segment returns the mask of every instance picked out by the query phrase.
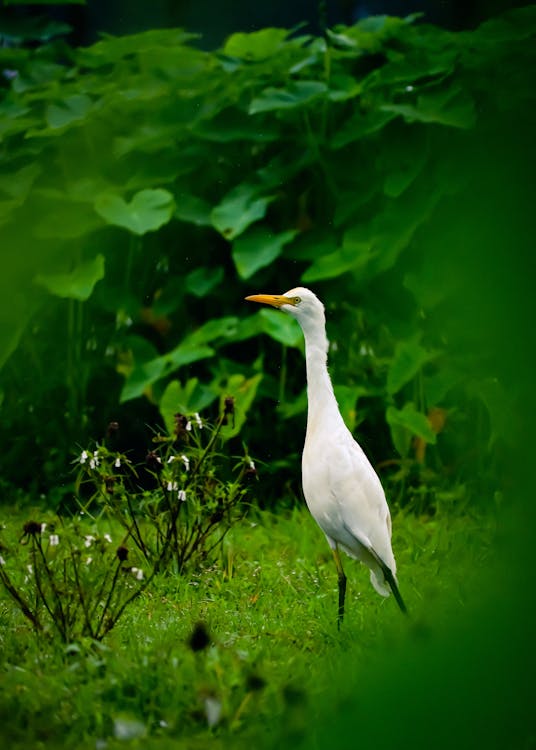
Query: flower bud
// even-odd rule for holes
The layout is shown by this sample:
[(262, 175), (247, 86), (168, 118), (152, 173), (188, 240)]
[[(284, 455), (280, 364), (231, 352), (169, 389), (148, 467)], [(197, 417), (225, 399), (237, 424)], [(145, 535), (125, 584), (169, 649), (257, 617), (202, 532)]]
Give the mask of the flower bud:
[(122, 562), (128, 559), (128, 550), (125, 546), (121, 546), (117, 548), (116, 554), (117, 558)]

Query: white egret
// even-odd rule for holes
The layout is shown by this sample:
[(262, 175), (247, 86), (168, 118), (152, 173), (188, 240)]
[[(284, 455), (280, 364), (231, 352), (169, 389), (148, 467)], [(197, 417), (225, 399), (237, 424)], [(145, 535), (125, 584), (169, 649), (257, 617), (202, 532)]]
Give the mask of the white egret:
[(388, 596), (391, 590), (401, 610), (407, 612), (399, 591), (396, 576), (396, 564), (391, 545), (391, 519), (383, 488), (377, 475), (364, 453), (344, 423), (337, 404), (327, 366), (328, 340), (326, 334), (324, 306), (312, 291), (299, 286), (281, 295), (262, 294), (247, 296), (246, 300), (270, 305), (289, 314), (298, 321), (304, 334), (307, 382), (308, 413), (306, 435), (302, 458), (302, 483), (305, 500), (312, 515), (326, 536), (333, 554), (338, 574), (338, 621), (339, 627), (344, 615), (346, 579), (339, 552), (340, 548), (369, 567), (372, 585), (380, 595)]

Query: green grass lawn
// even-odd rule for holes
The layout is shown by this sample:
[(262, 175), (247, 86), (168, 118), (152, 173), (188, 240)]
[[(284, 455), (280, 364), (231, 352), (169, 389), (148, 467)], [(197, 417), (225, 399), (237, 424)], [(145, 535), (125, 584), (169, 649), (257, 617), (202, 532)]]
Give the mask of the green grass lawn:
[[(1, 672), (0, 732), (5, 748), (63, 747), (92, 748), (141, 747), (146, 748), (251, 747), (327, 747), (337, 732), (350, 731), (348, 721), (367, 709), (358, 726), (365, 746), (390, 747), (381, 743), (390, 722), (389, 705), (376, 701), (375, 695), (395, 696), (396, 705), (415, 707), (403, 683), (415, 686), (422, 702), (428, 694), (422, 673), (427, 658), (441, 658), (448, 673), (449, 658), (442, 645), (471, 620), (471, 612), (483, 602), (490, 587), (481, 584), (494, 553), (495, 523), (491, 516), (476, 515), (420, 517), (400, 512), (394, 516), (394, 547), (398, 562), (400, 587), (410, 612), (408, 619), (401, 614), (393, 598), (381, 599), (370, 586), (367, 569), (346, 558), (348, 581), (347, 615), (341, 633), (336, 628), (337, 581), (331, 555), (323, 536), (304, 508), (283, 515), (251, 514), (227, 534), (221, 557), (210, 567), (192, 577), (160, 576), (130, 607), (102, 643), (61, 646), (36, 637), (4, 593), (0, 601), (2, 667)], [(447, 674), (446, 681), (459, 679), (461, 697), (465, 694), (465, 675)], [(374, 740), (374, 710), (380, 715), (378, 742)], [(427, 726), (427, 712), (422, 713), (420, 726)], [(454, 660), (467, 658), (465, 652), (451, 656)]]

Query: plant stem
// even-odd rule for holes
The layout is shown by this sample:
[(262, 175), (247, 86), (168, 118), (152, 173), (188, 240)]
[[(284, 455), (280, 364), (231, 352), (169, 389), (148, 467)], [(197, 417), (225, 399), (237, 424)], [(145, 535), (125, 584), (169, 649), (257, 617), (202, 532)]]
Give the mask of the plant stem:
[(32, 557), (33, 571), (37, 592), (54, 625), (58, 631), (63, 641), (67, 641), (67, 634), (65, 628), (62, 629), (55, 614), (50, 607), (41, 584), (41, 581), (37, 564), (36, 553), (37, 542), (35, 536), (32, 539)]
[(76, 560), (77, 550), (76, 552), (71, 545), (71, 559), (78, 593), (79, 601), (81, 605), (87, 630), (90, 636), (93, 638), (94, 634), (85, 597), (78, 573), (78, 568)]
[(6, 572), (0, 566), (0, 580), (9, 594), (19, 606), (23, 614), (32, 624), (37, 631), (42, 631), (42, 626), (36, 613), (32, 613), (30, 606), (27, 602), (17, 590)]
[[(121, 570), (121, 562), (122, 561), (118, 560), (112, 581), (105, 604), (104, 605), (102, 614), (99, 622), (95, 632), (95, 639), (99, 640), (100, 636), (100, 630), (105, 618), (108, 609), (110, 605), (119, 574)], [(107, 629), (105, 632), (109, 631)]]

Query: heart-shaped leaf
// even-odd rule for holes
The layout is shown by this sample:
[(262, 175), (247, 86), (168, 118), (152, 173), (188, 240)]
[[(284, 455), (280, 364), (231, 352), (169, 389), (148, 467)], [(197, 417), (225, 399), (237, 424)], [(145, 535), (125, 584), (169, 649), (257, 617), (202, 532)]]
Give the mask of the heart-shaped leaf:
[(224, 197), (220, 204), (211, 211), (211, 220), (214, 227), (227, 239), (231, 240), (242, 233), (250, 224), (264, 217), (269, 203), (274, 200), (275, 196), (258, 196), (259, 188), (248, 183), (242, 183)]
[(174, 198), (168, 191), (161, 189), (145, 189), (135, 194), (130, 202), (126, 202), (120, 195), (109, 193), (100, 195), (95, 202), (95, 210), (107, 223), (125, 228), (137, 235), (143, 235), (148, 232), (157, 230), (171, 219), (174, 209)]
[(394, 356), (390, 365), (387, 377), (387, 390), (389, 394), (395, 394), (418, 373), (421, 368), (428, 362), (436, 356), (435, 352), (426, 349), (418, 343), (418, 341), (415, 337), (405, 341), (400, 341), (396, 346)]
[(282, 89), (270, 87), (266, 88), (260, 95), (251, 102), (249, 109), (249, 115), (275, 110), (286, 109), (291, 109), (303, 106), (318, 97), (327, 93), (328, 89), (325, 83), (317, 81), (298, 81), (289, 83), (286, 88)]
[(393, 406), (389, 406), (386, 412), (386, 420), (390, 426), (393, 442), (399, 453), (403, 456), (407, 455), (411, 442), (412, 435), (418, 437), (430, 444), (436, 444), (436, 435), (426, 415), (418, 411), (413, 403), (411, 402), (405, 404), (401, 410)]
[(200, 412), (216, 399), (218, 394), (217, 391), (199, 382), (198, 378), (190, 378), (183, 387), (180, 381), (176, 380), (171, 381), (167, 386), (160, 400), (159, 406), (159, 410), (164, 420), (168, 433), (172, 436), (175, 425), (174, 415), (179, 412), (185, 415), (190, 415), (196, 412)]
[(64, 127), (74, 122), (84, 120), (92, 105), (92, 100), (86, 94), (73, 94), (57, 104), (52, 104), (47, 107), (46, 114), (46, 118), (48, 126), (54, 129)]
[(272, 309), (264, 308), (257, 313), (262, 321), (262, 330), (273, 338), (286, 346), (295, 347), (301, 347), (303, 344), (303, 335), (300, 327), (296, 320), (278, 311)]
[(43, 287), (49, 292), (54, 295), (63, 298), (75, 299), (81, 301), (86, 301), (92, 294), (95, 284), (104, 277), (104, 257), (99, 254), (92, 260), (82, 263), (76, 267), (69, 273), (51, 274), (38, 274), (34, 279), (35, 283)]
[(284, 246), (296, 236), (298, 230), (291, 230), (275, 234), (266, 227), (254, 227), (252, 230), (241, 236), (234, 242), (232, 254), (239, 275), (244, 279), (248, 279), (258, 270), (268, 265), (280, 255)]
[(224, 399), (231, 396), (234, 400), (234, 414), (227, 425), (222, 428), (222, 436), (225, 438), (230, 438), (238, 434), (246, 419), (247, 413), (251, 406), (256, 395), (259, 384), (263, 377), (262, 372), (249, 378), (241, 374), (234, 374), (230, 376), (221, 384), (220, 391), (222, 393), (221, 400), (221, 414), (224, 410)]
[(223, 49), (224, 54), (230, 56), (250, 60), (260, 60), (265, 59), (274, 55), (280, 50), (283, 42), (289, 34), (288, 29), (274, 28), (268, 28), (250, 33), (237, 32), (231, 35), (226, 42)]

